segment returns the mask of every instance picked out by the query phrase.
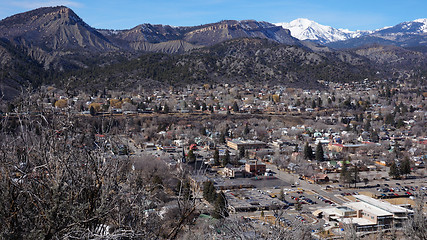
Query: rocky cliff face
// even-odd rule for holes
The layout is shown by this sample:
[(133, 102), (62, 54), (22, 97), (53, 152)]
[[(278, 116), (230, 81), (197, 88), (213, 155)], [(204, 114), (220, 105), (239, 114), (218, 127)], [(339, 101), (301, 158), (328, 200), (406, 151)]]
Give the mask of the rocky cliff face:
[[(23, 50), (32, 58), (43, 64), (45, 68), (63, 69), (71, 66), (77, 67), (86, 65), (80, 59), (88, 58), (92, 54), (99, 54), (122, 51), (136, 52), (147, 51), (151, 52), (180, 53), (205, 46), (210, 46), (228, 40), (238, 38), (264, 38), (286, 44), (299, 44), (298, 40), (290, 36), (289, 31), (269, 23), (253, 21), (223, 21), (216, 23), (192, 27), (173, 27), (166, 25), (160, 25), (142, 24), (128, 30), (96, 30), (88, 25), (68, 7), (49, 7), (42, 8), (12, 16), (0, 21), (0, 35), (9, 41), (16, 47)], [(66, 56), (75, 59), (68, 62)]]
[(43, 8), (12, 16), (1, 21), (0, 24), (0, 35), (11, 42), (15, 47), (24, 51), (32, 58), (44, 64), (45, 68), (50, 68), (61, 57), (79, 52), (81, 53), (111, 51), (118, 50), (110, 41), (97, 31), (89, 26), (70, 9), (65, 7), (56, 7), (54, 8)]
[[(115, 43), (123, 48), (131, 50), (137, 50), (146, 49), (147, 43), (156, 44), (165, 43), (157, 46), (163, 46), (170, 50), (175, 48), (166, 44), (176, 45), (176, 41), (182, 41), (186, 47), (176, 50), (181, 50), (186, 49), (190, 50), (202, 46), (210, 46), (225, 41), (238, 38), (263, 38), (272, 40), (283, 44), (298, 45), (299, 41), (291, 36), (289, 30), (284, 29), (269, 23), (250, 20), (242, 21), (227, 20), (215, 23), (192, 27), (173, 27), (166, 25), (159, 25), (143, 24), (129, 30), (122, 30), (118, 31), (108, 30), (100, 30), (110, 41)], [(153, 49), (159, 49), (163, 52), (171, 52), (155, 46)]]
[[(419, 69), (425, 69), (427, 56), (397, 47), (393, 48), (375, 47), (342, 51), (338, 51), (309, 42), (302, 42), (291, 36), (289, 30), (266, 22), (259, 22), (252, 20), (238, 21), (230, 20), (193, 27), (175, 27), (164, 25), (143, 24), (127, 30), (97, 30), (88, 25), (70, 9), (65, 7), (49, 7), (18, 14), (0, 21), (0, 87), (11, 92), (16, 91), (21, 85), (30, 83), (35, 86), (48, 83), (65, 81), (79, 75), (75, 83), (77, 87), (88, 84), (92, 86), (111, 84), (111, 88), (119, 86), (131, 86), (142, 82), (176, 84), (199, 82), (254, 81), (278, 83), (306, 87), (318, 87), (317, 80), (353, 81), (371, 76), (384, 66), (390, 66), (394, 72), (414, 66)], [(408, 40), (424, 41), (425, 23), (421, 21), (413, 24), (406, 24), (380, 33), (376, 36), (364, 36), (367, 40), (378, 39), (386, 43)], [(417, 33), (399, 33), (399, 29), (416, 30)], [(147, 52), (164, 53), (168, 54), (147, 54)], [(347, 41), (360, 41), (355, 38)]]

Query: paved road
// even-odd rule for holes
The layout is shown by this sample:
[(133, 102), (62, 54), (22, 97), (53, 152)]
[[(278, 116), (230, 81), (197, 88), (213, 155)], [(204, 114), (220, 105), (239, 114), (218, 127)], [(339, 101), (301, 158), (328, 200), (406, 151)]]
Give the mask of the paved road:
[(344, 203), (344, 201), (336, 197), (334, 193), (332, 192), (327, 191), (323, 190), (322, 186), (317, 184), (310, 184), (306, 181), (298, 179), (298, 175), (290, 173), (285, 172), (278, 169), (275, 165), (272, 164), (268, 166), (272, 171), (276, 173), (275, 176), (280, 179), (293, 184), (293, 183), (298, 182), (298, 186), (296, 186), (305, 190), (310, 190), (316, 193), (321, 195), (327, 199), (328, 199), (338, 204), (340, 204)]

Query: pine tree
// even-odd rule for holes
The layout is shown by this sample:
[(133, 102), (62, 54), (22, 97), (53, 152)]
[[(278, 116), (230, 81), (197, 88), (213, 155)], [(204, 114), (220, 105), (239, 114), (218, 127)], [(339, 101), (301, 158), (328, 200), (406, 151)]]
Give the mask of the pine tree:
[(214, 206), (214, 211), (212, 215), (214, 218), (219, 219), (223, 218), (228, 217), (228, 213), (227, 209), (226, 198), (223, 192), (222, 191), (217, 195)]
[(401, 162), (400, 168), (400, 172), (401, 174), (406, 176), (411, 173), (411, 170), (410, 161), (408, 157), (404, 157), (406, 158)]
[(203, 198), (208, 201), (209, 191), (209, 189), (210, 181), (205, 181), (203, 184)]
[(306, 159), (313, 160), (314, 158), (313, 151), (311, 147), (308, 143), (307, 141), (304, 148), (304, 158)]
[(233, 111), (235, 112), (239, 112), (239, 107), (237, 103), (238, 102), (234, 102), (232, 108)]
[(225, 155), (222, 160), (222, 166), (226, 166), (230, 161), (230, 154), (228, 150), (228, 148), (225, 153)]
[(351, 181), (351, 173), (348, 168), (347, 164), (344, 162), (343, 161), (343, 165), (341, 170), (340, 177), (341, 182), (346, 183), (350, 183)]
[(168, 114), (170, 110), (169, 111), (169, 107), (166, 103), (163, 108), (163, 112), (167, 114)]
[(203, 183), (203, 195), (204, 199), (211, 203), (213, 203), (216, 199), (216, 190), (212, 181), (208, 180)]
[(354, 184), (355, 189), (356, 187), (356, 185), (359, 180), (359, 173), (358, 175), (359, 171), (358, 166), (355, 165), (352, 172), (353, 172), (353, 175), (352, 180)]
[(400, 171), (396, 163), (395, 162), (394, 160), (390, 166), (389, 175), (390, 176), (393, 178), (399, 178), (400, 176)]
[(200, 110), (200, 104), (198, 102), (194, 102), (194, 106), (195, 110)]
[(246, 125), (245, 123), (244, 134), (245, 135), (249, 134), (250, 130), (247, 123)]
[(239, 156), (240, 160), (242, 158), (244, 158), (245, 154), (245, 148), (244, 147), (240, 147), (239, 150)]
[(219, 166), (220, 164), (220, 160), (219, 151), (217, 148), (214, 153), (214, 158), (213, 156), (214, 160), (214, 164), (215, 166)]
[(319, 142), (316, 147), (316, 150), (315, 157), (317, 161), (322, 161), (326, 160), (324, 158), (324, 153), (323, 148), (320, 142)]
[(94, 107), (92, 105), (90, 108), (90, 115), (95, 116), (96, 115), (96, 111)]
[(196, 157), (193, 151), (194, 150), (190, 150), (187, 155), (188, 161), (188, 163), (194, 163), (196, 161)]

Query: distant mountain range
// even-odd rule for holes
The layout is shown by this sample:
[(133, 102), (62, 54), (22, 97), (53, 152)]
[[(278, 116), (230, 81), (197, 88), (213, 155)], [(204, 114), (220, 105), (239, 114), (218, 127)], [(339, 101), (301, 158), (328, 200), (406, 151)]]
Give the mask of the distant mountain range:
[(296, 38), (300, 40), (308, 40), (322, 44), (330, 43), (331, 42), (342, 41), (362, 36), (371, 33), (371, 31), (352, 31), (345, 29), (338, 29), (328, 26), (322, 25), (308, 19), (300, 18), (295, 20), (288, 23), (277, 23), (274, 25), (280, 26), (291, 31), (291, 35)]
[[(36, 86), (43, 84), (60, 84), (80, 76), (75, 82), (79, 82), (80, 87), (89, 82), (93, 85), (131, 87), (142, 82), (175, 84), (180, 82), (203, 81), (236, 81), (253, 80), (305, 86), (318, 86), (317, 80), (329, 78), (335, 80), (350, 81), (365, 76), (384, 76), (372, 73), (382, 69), (384, 64), (389, 64), (387, 71), (415, 68), (418, 70), (426, 66), (426, 54), (421, 51), (426, 45), (426, 20), (422, 19), (371, 32), (365, 31), (353, 32), (321, 25), (306, 19), (298, 19), (289, 23), (275, 24), (251, 20), (239, 21), (231, 20), (191, 27), (174, 27), (166, 25), (142, 24), (127, 30), (117, 30), (95, 29), (87, 24), (69, 8), (61, 6), (41, 8), (11, 16), (0, 21), (0, 97), (9, 98), (17, 93), (19, 87), (30, 83)], [(339, 52), (333, 48), (357, 48)], [(399, 47), (418, 48), (417, 52)], [(104, 75), (106, 66), (109, 66), (109, 75)], [(121, 69), (127, 69), (133, 73), (123, 73)], [(397, 47), (385, 47), (380, 44), (393, 45)], [(149, 55), (156, 52), (161, 55)]]
[(346, 29), (338, 29), (328, 26), (322, 25), (307, 19), (297, 19), (288, 23), (276, 23), (276, 25), (290, 30), (292, 36), (300, 40), (308, 40), (334, 48), (355, 48), (374, 44), (399, 46), (413, 48), (425, 48), (427, 45), (427, 19), (419, 19), (412, 21), (404, 22), (392, 27), (385, 27), (381, 29), (369, 31), (350, 31)]

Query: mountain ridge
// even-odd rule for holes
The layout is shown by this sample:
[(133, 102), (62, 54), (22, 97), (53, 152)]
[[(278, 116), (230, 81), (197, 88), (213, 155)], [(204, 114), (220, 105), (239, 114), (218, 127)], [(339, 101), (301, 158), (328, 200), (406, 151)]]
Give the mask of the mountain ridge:
[[(387, 77), (388, 69), (381, 75), (372, 74), (381, 69), (381, 64), (387, 65), (389, 60), (394, 61), (389, 71), (416, 71), (410, 68), (411, 64), (422, 70), (427, 58), (424, 54), (398, 48), (382, 48), (375, 46), (380, 40), (391, 46), (396, 40), (405, 41), (405, 36), (396, 36), (392, 31), (398, 31), (399, 27), (381, 29), (386, 31), (375, 37), (371, 48), (359, 49), (337, 51), (327, 45), (320, 45), (313, 41), (301, 41), (291, 35), (291, 31), (267, 22), (251, 20), (228, 20), (196, 26), (184, 27), (174, 27), (167, 25), (140, 24), (130, 29), (120, 30), (94, 29), (69, 8), (62, 6), (36, 9), (0, 20), (0, 84), (3, 89), (18, 90), (21, 85), (30, 84), (36, 87), (45, 84), (63, 84), (81, 73), (85, 74), (78, 86), (98, 86), (92, 79), (114, 83), (109, 87), (120, 86), (131, 87), (138, 83), (151, 83), (172, 84), (207, 81), (252, 81), (269, 82), (299, 86), (319, 87), (318, 80), (330, 78), (334, 81), (348, 81), (367, 77)], [(418, 23), (402, 25), (400, 30), (406, 26), (408, 31), (416, 29), (423, 31), (424, 21), (420, 19)], [(370, 34), (357, 38), (353, 38), (342, 42), (373, 38)], [(383, 38), (381, 34), (395, 36), (395, 40)], [(415, 45), (418, 37), (424, 35), (412, 33)], [(410, 60), (401, 61), (402, 57)], [(121, 71), (132, 71), (125, 74)], [(111, 72), (107, 76), (104, 72)]]
[(345, 29), (340, 29), (334, 28), (330, 26), (322, 25), (314, 21), (308, 19), (302, 18), (298, 18), (288, 23), (284, 22), (280, 23), (275, 23), (275, 25), (280, 26), (284, 28), (290, 29), (291, 35), (300, 40), (310, 40), (322, 44), (353, 38), (364, 35), (370, 33), (370, 31), (352, 31)]

